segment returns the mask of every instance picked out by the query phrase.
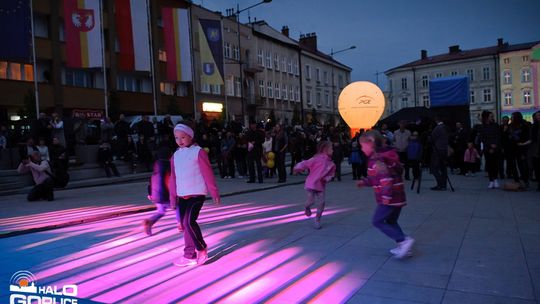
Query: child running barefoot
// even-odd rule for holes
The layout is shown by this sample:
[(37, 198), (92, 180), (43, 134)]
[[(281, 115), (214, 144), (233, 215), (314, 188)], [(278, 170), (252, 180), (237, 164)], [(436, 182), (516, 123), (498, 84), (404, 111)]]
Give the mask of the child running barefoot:
[(184, 267), (204, 264), (208, 257), (207, 246), (203, 238), (200, 227), (197, 223), (197, 218), (205, 200), (205, 196), (209, 191), (216, 205), (220, 203), (219, 193), (208, 157), (208, 154), (201, 148), (193, 143), (194, 132), (189, 126), (182, 124), (177, 124), (174, 129), (174, 134), (175, 140), (179, 147), (171, 159), (170, 197), (171, 207), (179, 209), (180, 217), (180, 221), (184, 229), (184, 238), (185, 244), (183, 257), (173, 263), (177, 266)]
[(402, 207), (406, 205), (406, 199), (402, 175), (403, 169), (400, 163), (399, 157), (395, 150), (384, 145), (384, 140), (381, 134), (377, 131), (373, 130), (368, 132), (361, 136), (359, 140), (363, 151), (368, 158), (368, 176), (358, 182), (358, 187), (370, 186), (374, 189), (377, 207), (372, 220), (373, 225), (396, 242), (398, 246), (390, 251), (396, 258), (402, 258), (406, 256), (410, 256), (414, 240), (404, 234), (401, 228), (397, 222), (401, 211)]
[(336, 168), (331, 157), (333, 152), (332, 143), (328, 141), (320, 141), (317, 146), (317, 154), (311, 158), (297, 164), (294, 168), (295, 174), (309, 169), (309, 174), (306, 179), (305, 183), (305, 187), (307, 194), (307, 200), (305, 206), (305, 216), (310, 217), (312, 213), (311, 208), (317, 200), (317, 213), (314, 222), (315, 229), (320, 229), (321, 225), (320, 222), (325, 205), (325, 192), (326, 184), (334, 177)]

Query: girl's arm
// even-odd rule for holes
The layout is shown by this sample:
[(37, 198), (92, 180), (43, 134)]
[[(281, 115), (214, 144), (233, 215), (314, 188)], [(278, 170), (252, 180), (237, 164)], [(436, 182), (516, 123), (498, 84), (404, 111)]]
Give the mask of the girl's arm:
[(329, 169), (327, 173), (324, 178), (325, 181), (328, 182), (335, 176), (336, 168), (335, 164), (332, 161), (329, 168)]
[(296, 173), (304, 171), (308, 169), (309, 169), (308, 161), (310, 160), (306, 160), (301, 162), (300, 162), (295, 165), (293, 171)]
[(205, 182), (207, 188), (215, 202), (219, 203), (220, 200), (219, 195), (219, 191), (216, 184), (214, 175), (208, 158), (208, 154), (202, 149), (199, 151), (198, 160), (199, 166), (201, 170), (201, 173)]

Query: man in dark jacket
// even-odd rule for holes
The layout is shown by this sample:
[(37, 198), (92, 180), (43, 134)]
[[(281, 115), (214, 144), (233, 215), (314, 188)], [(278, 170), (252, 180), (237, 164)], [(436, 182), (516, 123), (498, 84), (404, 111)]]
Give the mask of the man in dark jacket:
[(248, 183), (255, 183), (255, 165), (257, 169), (257, 178), (259, 183), (263, 183), (263, 177), (261, 160), (262, 154), (262, 143), (264, 142), (265, 136), (264, 131), (260, 129), (254, 121), (250, 125), (250, 129), (247, 133), (246, 136), (248, 143), (248, 149), (247, 160), (248, 164), (249, 178)]
[(430, 189), (432, 190), (437, 191), (446, 191), (447, 175), (447, 168), (448, 146), (448, 133), (445, 125), (441, 118), (437, 117), (435, 120), (437, 125), (433, 130), (431, 134), (431, 142), (433, 147), (431, 161), (431, 170), (438, 184)]

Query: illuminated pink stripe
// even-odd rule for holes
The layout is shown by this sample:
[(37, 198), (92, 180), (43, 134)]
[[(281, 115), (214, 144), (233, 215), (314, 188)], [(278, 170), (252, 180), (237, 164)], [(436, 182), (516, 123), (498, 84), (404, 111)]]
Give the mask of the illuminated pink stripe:
[(277, 304), (284, 303), (299, 303), (306, 302), (307, 298), (314, 293), (320, 288), (332, 280), (339, 272), (343, 270), (344, 266), (335, 262), (331, 262), (322, 266), (301, 278), (288, 287), (284, 289), (270, 299), (265, 302), (268, 303), (273, 303)]
[(315, 297), (309, 302), (312, 303), (344, 303), (362, 287), (367, 281), (367, 279), (358, 273), (354, 272), (349, 272), (340, 278), (322, 291)]

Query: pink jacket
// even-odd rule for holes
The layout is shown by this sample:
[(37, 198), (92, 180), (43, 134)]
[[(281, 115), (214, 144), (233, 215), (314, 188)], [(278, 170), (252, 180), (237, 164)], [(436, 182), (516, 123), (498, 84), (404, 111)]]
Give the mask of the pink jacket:
[(319, 191), (324, 191), (326, 183), (330, 181), (334, 177), (336, 168), (332, 160), (327, 154), (320, 153), (307, 160), (301, 162), (297, 164), (294, 168), (294, 172), (300, 172), (305, 170), (309, 170), (309, 174), (306, 179), (305, 184), (305, 189)]
[(475, 163), (480, 157), (477, 150), (475, 148), (469, 149), (469, 148), (465, 151), (464, 156), (464, 162), (469, 163)]

